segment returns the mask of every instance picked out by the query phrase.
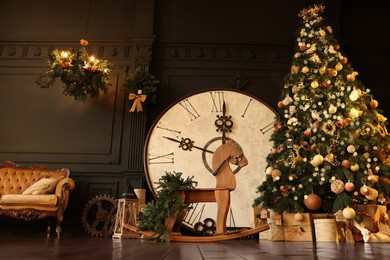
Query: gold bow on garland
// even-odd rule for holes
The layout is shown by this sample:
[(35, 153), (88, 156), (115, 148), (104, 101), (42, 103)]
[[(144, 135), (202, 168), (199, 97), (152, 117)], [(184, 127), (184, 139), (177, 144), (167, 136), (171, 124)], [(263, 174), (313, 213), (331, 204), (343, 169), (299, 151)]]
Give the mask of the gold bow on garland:
[(147, 95), (143, 95), (142, 92), (142, 90), (139, 90), (137, 94), (134, 93), (130, 93), (129, 96), (129, 100), (134, 100), (131, 108), (129, 111), (129, 112), (133, 112), (136, 110), (137, 112), (141, 112), (143, 111), (142, 104), (141, 102), (145, 102)]

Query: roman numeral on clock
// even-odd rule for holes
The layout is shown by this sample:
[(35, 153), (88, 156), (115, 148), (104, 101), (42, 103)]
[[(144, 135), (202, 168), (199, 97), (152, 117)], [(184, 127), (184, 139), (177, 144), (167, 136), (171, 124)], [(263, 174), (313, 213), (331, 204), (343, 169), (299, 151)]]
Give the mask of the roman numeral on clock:
[(191, 121), (192, 121), (200, 117), (200, 115), (196, 110), (189, 100), (187, 99), (186, 99), (179, 103), (186, 111), (187, 111)]
[(249, 107), (249, 106), (251, 103), (253, 99), (251, 98), (250, 98), (246, 106), (242, 115), (240, 116), (244, 118), (245, 118), (245, 115)]
[(170, 132), (173, 135), (177, 138), (179, 138), (181, 131), (173, 129), (170, 129), (166, 127), (163, 123), (159, 122), (158, 123), (156, 126), (157, 129), (159, 129)]
[(224, 92), (222, 91), (211, 91), (213, 92), (209, 92), (212, 100), (212, 107), (211, 112), (222, 112), (224, 100)]
[(274, 125), (277, 120), (275, 120), (270, 123), (261, 128), (260, 127), (260, 131), (263, 135), (265, 134), (269, 131), (273, 129)]
[(174, 154), (172, 151), (171, 153), (165, 154), (156, 154), (148, 153), (148, 163), (149, 165), (154, 164), (174, 164)]

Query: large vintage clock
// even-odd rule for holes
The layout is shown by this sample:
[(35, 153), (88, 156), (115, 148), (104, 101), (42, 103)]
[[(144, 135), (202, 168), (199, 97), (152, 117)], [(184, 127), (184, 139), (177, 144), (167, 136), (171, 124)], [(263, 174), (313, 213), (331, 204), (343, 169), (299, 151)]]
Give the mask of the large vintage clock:
[[(197, 188), (214, 188), (216, 184), (215, 177), (212, 173), (211, 160), (214, 150), (227, 140), (232, 140), (243, 152), (248, 161), (247, 165), (241, 168), (232, 164), (232, 170), (236, 179), (236, 189), (230, 193), (231, 203), (226, 225), (230, 227), (254, 227), (254, 216), (252, 205), (255, 198), (260, 195), (255, 192), (265, 177), (266, 158), (272, 147), (270, 139), (275, 121), (275, 111), (262, 101), (254, 96), (244, 92), (232, 89), (212, 89), (191, 94), (171, 104), (155, 121), (148, 133), (145, 145), (144, 163), (148, 184), (155, 196), (158, 180), (167, 172), (181, 172), (184, 178), (194, 176), (193, 180), (198, 182)], [(207, 219), (216, 219), (216, 203), (199, 203), (192, 208), (184, 221), (192, 226)]]

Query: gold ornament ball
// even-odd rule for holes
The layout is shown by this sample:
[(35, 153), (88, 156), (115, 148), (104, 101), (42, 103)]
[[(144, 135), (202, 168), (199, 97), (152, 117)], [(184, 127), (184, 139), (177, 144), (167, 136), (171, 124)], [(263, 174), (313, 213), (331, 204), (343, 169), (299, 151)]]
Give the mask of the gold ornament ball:
[(306, 66), (302, 68), (302, 72), (305, 73), (307, 73), (311, 70)]
[(356, 150), (355, 146), (354, 145), (350, 145), (347, 147), (347, 151), (350, 153), (354, 153)]
[(331, 184), (331, 191), (335, 193), (335, 194), (339, 194), (344, 191), (345, 187), (345, 185), (343, 181), (339, 180), (334, 180)]
[(345, 208), (342, 212), (343, 216), (347, 219), (349, 220), (354, 218), (356, 215), (356, 213), (354, 209), (349, 207)]
[(315, 167), (316, 167), (323, 164), (324, 160), (323, 156), (320, 154), (318, 154), (314, 156), (310, 163)]
[(311, 87), (315, 89), (315, 88), (319, 87), (319, 83), (317, 81), (313, 81), (312, 83), (311, 81)]
[(350, 169), (355, 172), (359, 170), (360, 168), (360, 166), (356, 163), (353, 165), (351, 165)]
[(266, 168), (266, 174), (271, 174), (274, 169), (272, 166), (270, 166)]
[(336, 70), (338, 71), (342, 70), (343, 66), (341, 63), (337, 63), (335, 67)]
[(306, 196), (304, 200), (304, 205), (310, 210), (314, 211), (318, 210), (321, 206), (322, 205), (322, 201), (321, 197), (316, 194), (312, 193), (312, 194)]

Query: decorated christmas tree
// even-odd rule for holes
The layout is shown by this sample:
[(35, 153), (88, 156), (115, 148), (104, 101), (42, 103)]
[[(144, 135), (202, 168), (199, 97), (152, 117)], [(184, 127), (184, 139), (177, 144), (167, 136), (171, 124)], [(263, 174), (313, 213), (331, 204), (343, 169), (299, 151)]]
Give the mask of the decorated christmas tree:
[(385, 205), (390, 197), (390, 137), (386, 129), (387, 119), (382, 115), (377, 102), (368, 88), (364, 86), (358, 77), (358, 72), (353, 69), (347, 58), (341, 53), (340, 46), (332, 33), (332, 29), (321, 16), (324, 9), (324, 5), (315, 5), (301, 11), (299, 15), (302, 24), (298, 31), (290, 71), (284, 79), (284, 85), (280, 102), (278, 102), (277, 119), (271, 139), (273, 148), (267, 158), (266, 178), (258, 188), (259, 197), (255, 199), (254, 205), (271, 208), (278, 212), (334, 212), (359, 204), (374, 204)]

